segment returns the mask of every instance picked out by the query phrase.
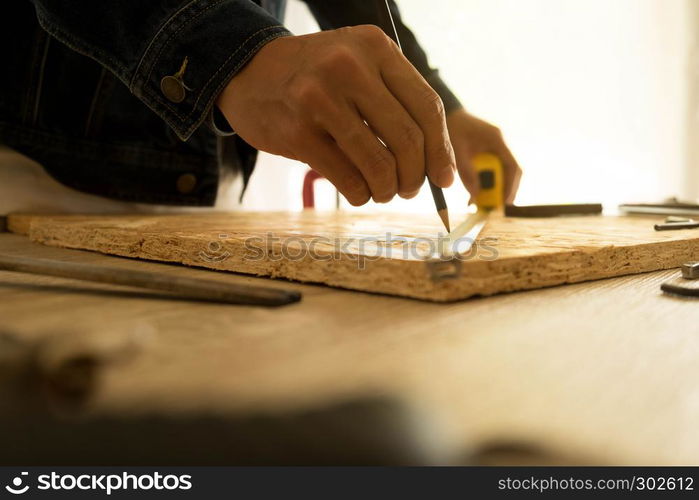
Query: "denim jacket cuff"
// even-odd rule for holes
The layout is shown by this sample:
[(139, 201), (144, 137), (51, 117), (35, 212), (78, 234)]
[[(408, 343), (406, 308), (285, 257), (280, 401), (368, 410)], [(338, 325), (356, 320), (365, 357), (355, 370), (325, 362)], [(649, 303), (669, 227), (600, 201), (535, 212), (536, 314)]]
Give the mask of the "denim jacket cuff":
[(168, 18), (150, 42), (137, 67), (130, 85), (130, 90), (161, 117), (175, 132), (180, 139), (187, 140), (198, 127), (211, 116), (212, 106), (218, 95), (229, 81), (265, 44), (274, 39), (292, 34), (272, 16), (249, 0), (194, 0)]

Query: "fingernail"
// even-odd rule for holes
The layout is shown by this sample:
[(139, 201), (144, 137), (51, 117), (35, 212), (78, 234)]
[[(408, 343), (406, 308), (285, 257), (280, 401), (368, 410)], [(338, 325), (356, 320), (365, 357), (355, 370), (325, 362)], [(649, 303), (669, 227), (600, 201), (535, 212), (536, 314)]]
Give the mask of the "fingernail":
[(410, 199), (415, 197), (420, 191), (419, 189), (414, 191), (406, 193), (401, 193), (400, 196), (405, 199)]

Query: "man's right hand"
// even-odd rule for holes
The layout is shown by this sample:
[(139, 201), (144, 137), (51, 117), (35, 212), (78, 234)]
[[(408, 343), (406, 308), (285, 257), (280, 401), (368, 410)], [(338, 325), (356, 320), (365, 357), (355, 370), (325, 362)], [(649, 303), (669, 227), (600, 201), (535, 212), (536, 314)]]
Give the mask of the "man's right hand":
[(328, 179), (354, 205), (365, 204), (371, 197), (377, 202), (387, 202), (397, 194), (407, 199), (417, 195), (426, 175), (439, 187), (448, 187), (454, 180), (455, 160), (446, 125), (442, 100), (402, 54), (396, 45), (376, 26), (357, 26), (302, 36), (283, 37), (268, 42), (228, 84), (218, 97), (217, 104), (232, 127), (244, 140), (257, 149), (304, 162)]

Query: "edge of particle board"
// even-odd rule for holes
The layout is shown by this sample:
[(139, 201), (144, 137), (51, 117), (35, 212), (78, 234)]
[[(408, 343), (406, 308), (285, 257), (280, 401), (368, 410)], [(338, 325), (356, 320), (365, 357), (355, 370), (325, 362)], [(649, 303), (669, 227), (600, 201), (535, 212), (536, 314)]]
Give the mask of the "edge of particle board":
[(10, 214), (6, 216), (6, 220), (5, 227), (0, 232), (5, 231), (24, 236), (29, 236), (31, 225), (34, 215), (26, 214)]

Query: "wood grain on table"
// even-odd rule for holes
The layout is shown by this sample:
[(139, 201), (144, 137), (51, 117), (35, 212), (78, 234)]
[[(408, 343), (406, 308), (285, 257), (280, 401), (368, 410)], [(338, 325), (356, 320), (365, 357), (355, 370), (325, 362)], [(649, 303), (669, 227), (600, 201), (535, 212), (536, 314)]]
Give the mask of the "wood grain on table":
[[(131, 289), (0, 271), (0, 328), (29, 342), (51, 333), (66, 335), (83, 334), (106, 340), (145, 331), (148, 339), (139, 355), (129, 362), (116, 364), (106, 371), (101, 386), (82, 411), (88, 416), (116, 416), (164, 413), (173, 415), (201, 412), (236, 415), (259, 412), (285, 412), (369, 395), (390, 395), (425, 413), (448, 449), (479, 450), (493, 443), (525, 443), (557, 455), (577, 457), (587, 463), (638, 464), (699, 464), (699, 302), (663, 295), (659, 283), (680, 273), (673, 270), (495, 296), (460, 303), (440, 304), (222, 273), (213, 273), (176, 266), (166, 266), (172, 273), (248, 283), (264, 281), (267, 285), (303, 290), (304, 302), (277, 310), (173, 301), (156, 295), (148, 299)], [(164, 265), (37, 245), (18, 235), (0, 235), (0, 249), (8, 252), (145, 269), (161, 269)]]

